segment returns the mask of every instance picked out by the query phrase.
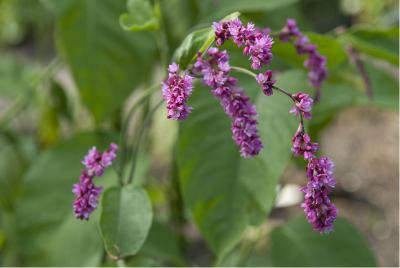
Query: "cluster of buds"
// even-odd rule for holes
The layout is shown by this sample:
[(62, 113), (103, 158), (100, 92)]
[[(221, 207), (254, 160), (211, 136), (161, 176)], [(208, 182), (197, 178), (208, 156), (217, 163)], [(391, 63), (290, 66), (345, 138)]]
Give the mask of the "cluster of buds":
[(72, 191), (75, 196), (73, 207), (75, 217), (82, 220), (88, 220), (90, 215), (96, 208), (98, 204), (99, 197), (103, 189), (101, 186), (95, 186), (93, 181), (95, 177), (99, 177), (102, 176), (106, 168), (112, 165), (112, 162), (116, 159), (116, 155), (118, 148), (117, 144), (111, 143), (109, 147), (105, 152), (101, 153), (94, 147), (89, 150), (82, 163), (85, 167), (82, 171), (79, 182), (73, 185)]

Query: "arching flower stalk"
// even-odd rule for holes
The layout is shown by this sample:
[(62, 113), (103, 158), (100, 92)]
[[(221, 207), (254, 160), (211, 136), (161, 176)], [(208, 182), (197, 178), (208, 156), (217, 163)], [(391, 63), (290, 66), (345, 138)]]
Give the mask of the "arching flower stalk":
[[(199, 52), (195, 62), (189, 69), (190, 73), (201, 79), (204, 84), (212, 88), (211, 92), (219, 101), (225, 112), (232, 120), (231, 126), (233, 139), (240, 148), (240, 152), (243, 157), (255, 157), (263, 147), (257, 128), (257, 114), (256, 109), (242, 89), (238, 88), (236, 79), (229, 74), (231, 70), (239, 71), (251, 75), (257, 82), (266, 96), (271, 96), (275, 90), (287, 95), (293, 101), (294, 106), (289, 112), (298, 116), (300, 121), (298, 129), (292, 139), (292, 151), (295, 156), (302, 156), (307, 162), (307, 173), (308, 183), (300, 189), (305, 195), (305, 199), (301, 206), (304, 210), (307, 219), (317, 232), (326, 233), (333, 230), (333, 224), (337, 215), (337, 208), (330, 202), (329, 195), (335, 186), (335, 180), (333, 176), (333, 163), (328, 157), (315, 157), (319, 147), (317, 143), (312, 142), (310, 137), (305, 131), (303, 119), (311, 119), (313, 100), (308, 94), (300, 92), (292, 94), (281, 88), (275, 86), (276, 81), (271, 70), (267, 70), (263, 73), (255, 74), (250, 70), (230, 66), (228, 51), (219, 51), (216, 47), (210, 47), (204, 53)], [(268, 30), (257, 29), (251, 22), (244, 26), (239, 19), (220, 22), (214, 22), (215, 44), (220, 46), (230, 39), (239, 47), (244, 47), (242, 52), (250, 58), (252, 69), (257, 70), (269, 64), (272, 58), (271, 50), (273, 43)], [(300, 55), (307, 54), (308, 58), (304, 64), (309, 70), (309, 79), (312, 85), (318, 89), (327, 75), (326, 58), (317, 53), (316, 46), (310, 43), (307, 37), (303, 36), (299, 30), (294, 20), (289, 20), (279, 36), (282, 41), (287, 42), (294, 39), (297, 52)], [(185, 104), (192, 90), (192, 77), (186, 75), (182, 77), (178, 75), (178, 66), (174, 63), (170, 65), (168, 78), (163, 84), (163, 94), (167, 102), (168, 113), (167, 117), (173, 119), (182, 119), (186, 118), (190, 110)]]

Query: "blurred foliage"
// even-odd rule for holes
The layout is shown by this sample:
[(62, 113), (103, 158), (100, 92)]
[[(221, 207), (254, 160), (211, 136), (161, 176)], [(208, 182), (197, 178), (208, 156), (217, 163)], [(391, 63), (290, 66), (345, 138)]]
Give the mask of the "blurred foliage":
[[(349, 222), (339, 219), (334, 234), (323, 236), (313, 233), (302, 216), (276, 227), (266, 218), (273, 208), (279, 180), (288, 164), (293, 161), (290, 155), (290, 140), (297, 126), (295, 118), (287, 113), (290, 104), (284, 96), (263, 97), (256, 82), (238, 74), (240, 85), (256, 104), (259, 115), (260, 134), (265, 147), (260, 156), (253, 159), (241, 159), (231, 138), (229, 120), (208, 90), (198, 83), (189, 104), (196, 108), (187, 120), (179, 124), (178, 136), (176, 124), (162, 125), (164, 113), (150, 113), (160, 95), (140, 99), (141, 94), (151, 96), (151, 84), (159, 85), (167, 63), (176, 60), (184, 67), (190, 64), (197, 51), (204, 51), (212, 41), (211, 22), (228, 16), (241, 18), (278, 32), (288, 17), (295, 18), (302, 30), (328, 59), (329, 77), (322, 87), (322, 100), (314, 106), (313, 117), (308, 126), (314, 138), (343, 110), (355, 106), (371, 106), (398, 112), (398, 2), (390, 0), (343, 0), (339, 1), (295, 0), (163, 0), (159, 1), (133, 0), (0, 0), (0, 264), (4, 266), (117, 266), (116, 262), (105, 251), (103, 241), (112, 255), (125, 255), (125, 264), (134, 266), (197, 265), (191, 258), (190, 250), (199, 244), (184, 231), (183, 225), (194, 222), (208, 246), (197, 254), (211, 254), (215, 264), (238, 266), (300, 265), (307, 266), (375, 266), (375, 260), (364, 239)], [(100, 206), (87, 223), (74, 220), (71, 209), (72, 198), (71, 187), (77, 180), (81, 167), (80, 160), (92, 145), (103, 150), (110, 141), (119, 141), (123, 123), (137, 98), (140, 107), (134, 111), (127, 137), (127, 148), (142, 144), (134, 174), (134, 188), (118, 187), (115, 171), (110, 169), (99, 181), (106, 191)], [(303, 65), (304, 58), (297, 56), (293, 47), (276, 39), (273, 49), (274, 59), (271, 68), (276, 71), (277, 85), (292, 92), (305, 91), (312, 94)], [(355, 49), (364, 65), (373, 91), (372, 100), (366, 94), (366, 85), (349, 52), (349, 46)], [(229, 42), (223, 46), (231, 51), (232, 64), (248, 68), (250, 62)], [(147, 116), (155, 122), (148, 121), (152, 134), (135, 143)], [(247, 237), (249, 228), (262, 231), (265, 226), (273, 230), (252, 240)], [(130, 166), (130, 162), (118, 163), (116, 169)], [(160, 144), (165, 147), (162, 151), (151, 147)], [(254, 242), (264, 244), (253, 248)]]

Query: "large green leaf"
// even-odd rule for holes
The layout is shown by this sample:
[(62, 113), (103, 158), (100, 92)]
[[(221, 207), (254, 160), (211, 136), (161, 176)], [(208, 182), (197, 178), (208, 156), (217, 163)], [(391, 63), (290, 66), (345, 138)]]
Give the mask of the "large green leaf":
[[(181, 68), (184, 69), (195, 59), (197, 52), (202, 52), (207, 49), (207, 48), (214, 40), (214, 33), (212, 27), (209, 27), (197, 30), (191, 33), (185, 38), (181, 44), (176, 50), (173, 57), (176, 62), (181, 65)], [(240, 13), (235, 12), (223, 18), (222, 20), (228, 20), (233, 19), (239, 17)]]
[(152, 221), (152, 210), (151, 203), (147, 194), (143, 189), (130, 186), (124, 187), (113, 187), (106, 191), (102, 200), (102, 210), (100, 222), (101, 231), (107, 252), (112, 256), (117, 257), (124, 257), (136, 254), (141, 248), (148, 234)]
[(74, 0), (73, 4), (59, 19), (57, 25), (57, 35), (59, 47), (69, 64), (83, 100), (93, 113), (98, 122), (110, 117), (112, 113), (117, 111), (125, 99), (136, 86), (150, 75), (151, 66), (154, 62), (155, 50), (155, 43), (151, 36), (145, 33), (129, 33), (120, 28), (118, 17), (126, 9), (124, 1)]
[[(30, 265), (37, 265), (64, 266), (68, 265), (79, 266), (83, 265), (96, 266), (101, 257), (97, 250), (103, 246), (95, 224), (96, 213), (92, 215), (90, 222), (83, 222), (73, 218), (72, 207), (74, 196), (72, 192), (72, 184), (77, 182), (82, 168), (81, 160), (91, 146), (95, 145), (102, 151), (110, 141), (110, 136), (102, 134), (80, 134), (41, 154), (26, 174), (16, 208), (16, 226), (19, 237), (19, 246), (21, 250), (23, 259)], [(109, 183), (116, 183), (115, 178), (111, 179), (107, 173), (103, 179)], [(65, 249), (65, 244), (70, 244), (71, 248)], [(73, 241), (86, 241), (80, 244)], [(99, 184), (104, 186), (103, 182), (99, 181)], [(61, 254), (68, 254), (69, 258)], [(81, 252), (87, 252), (86, 256)], [(67, 236), (67, 240), (63, 241)]]
[(217, 100), (209, 93), (209, 89), (197, 85), (190, 103), (194, 108), (193, 113), (180, 126), (178, 145), (178, 158), (180, 177), (180, 183), (185, 203), (193, 214), (196, 223), (213, 251), (221, 258), (240, 240), (243, 231), (248, 224), (258, 223), (267, 215), (273, 204), (276, 184), (290, 157), (290, 139), (296, 128), (294, 117), (288, 114), (290, 102), (287, 97), (277, 94), (269, 98), (259, 93), (261, 90), (254, 81), (242, 78), (241, 84), (245, 86), (246, 92), (252, 97), (253, 101), (259, 96), (256, 103), (259, 114), (259, 131), (265, 147), (259, 156), (252, 159), (244, 159), (240, 157), (238, 149), (231, 137), (230, 120), (224, 113)]
[(398, 44), (399, 32), (399, 28), (381, 29), (377, 29), (361, 28), (357, 27), (357, 28), (352, 29), (347, 33), (340, 37), (345, 43), (349, 42), (357, 49), (362, 52), (371, 56), (383, 59), (393, 64), (398, 64), (399, 60), (398, 61), (399, 42)]
[(128, 0), (127, 2), (128, 12), (121, 15), (119, 19), (121, 27), (125, 30), (134, 32), (138, 31), (153, 30), (157, 30), (159, 27), (159, 21), (160, 14), (159, 5), (155, 5), (153, 8), (148, 0)]
[(366, 267), (373, 266), (377, 266), (372, 252), (368, 246), (366, 241), (362, 236), (350, 223), (343, 219), (339, 218), (335, 223), (335, 231), (327, 235), (322, 235), (313, 231), (312, 228), (302, 215), (301, 216), (274, 230), (271, 235), (272, 242), (271, 255), (274, 266), (312, 266), (316, 267), (327, 266), (333, 267), (338, 266), (352, 267), (357, 266), (362, 266)]

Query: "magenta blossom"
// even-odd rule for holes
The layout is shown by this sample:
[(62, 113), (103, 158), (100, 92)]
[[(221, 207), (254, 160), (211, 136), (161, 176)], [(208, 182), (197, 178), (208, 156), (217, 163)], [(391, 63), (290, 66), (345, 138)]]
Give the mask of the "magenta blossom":
[(269, 96), (273, 94), (273, 85), (275, 84), (276, 80), (273, 80), (272, 77), (272, 72), (271, 70), (267, 70), (264, 75), (261, 73), (256, 76), (256, 79), (257, 83), (261, 85), (263, 91), (266, 96)]
[(314, 153), (318, 150), (319, 147), (317, 143), (315, 143), (311, 142), (310, 136), (306, 133), (303, 132), (301, 124), (297, 131), (292, 139), (292, 151), (295, 156), (303, 156), (305, 160), (310, 160), (314, 157)]
[(299, 93), (292, 94), (292, 96), (295, 102), (295, 107), (293, 107), (290, 111), (290, 113), (295, 113), (297, 116), (300, 112), (305, 119), (310, 119), (311, 117), (311, 111), (313, 103), (313, 99), (307, 94), (306, 93), (298, 92)]

